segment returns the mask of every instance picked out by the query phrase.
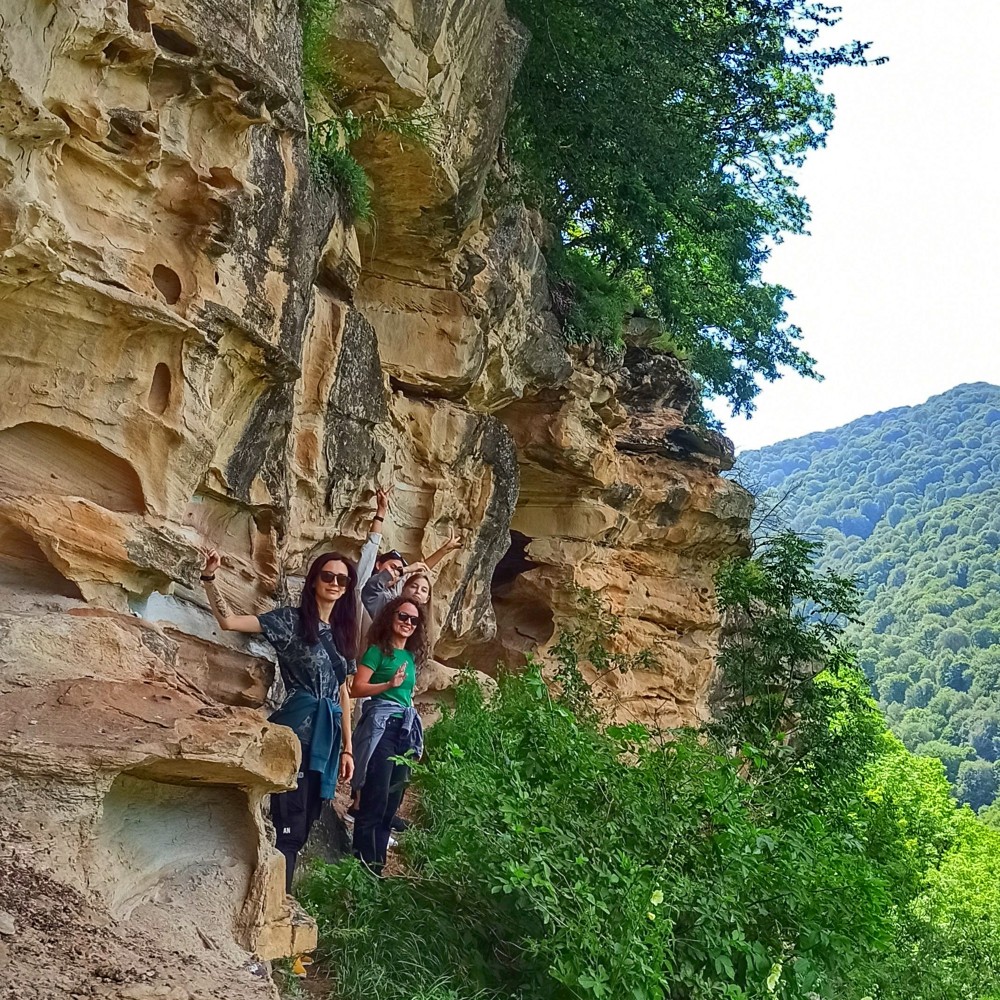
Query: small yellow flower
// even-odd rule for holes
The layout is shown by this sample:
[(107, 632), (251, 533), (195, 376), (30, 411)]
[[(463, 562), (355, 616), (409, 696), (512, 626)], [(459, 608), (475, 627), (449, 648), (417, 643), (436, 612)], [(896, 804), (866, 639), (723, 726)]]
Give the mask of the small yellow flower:
[(654, 906), (658, 906), (662, 904), (664, 900), (664, 895), (661, 890), (657, 889), (652, 894), (650, 898), (650, 903)]
[(651, 921), (655, 921), (656, 917), (655, 915), (656, 914), (651, 911), (647, 911), (647, 915), (646, 913), (647, 918)]

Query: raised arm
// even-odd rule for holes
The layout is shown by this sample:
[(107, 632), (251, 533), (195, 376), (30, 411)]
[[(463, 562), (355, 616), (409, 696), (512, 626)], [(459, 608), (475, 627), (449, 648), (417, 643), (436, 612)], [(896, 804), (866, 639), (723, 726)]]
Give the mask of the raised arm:
[(370, 534), (381, 534), (383, 530), (384, 521), (387, 515), (392, 494), (395, 488), (395, 484), (392, 484), (385, 489), (376, 488), (376, 497), (377, 507), (369, 528)]
[(456, 533), (454, 527), (449, 527), (449, 539), (437, 550), (427, 557), (424, 561), (428, 569), (432, 569), (447, 556), (461, 547), (462, 543), (461, 536)]
[(367, 538), (363, 545), (359, 556), (357, 568), (358, 578), (361, 584), (368, 580), (374, 568), (382, 538), (382, 532), (385, 518), (388, 512), (389, 502), (394, 486), (390, 486), (386, 490), (376, 489), (377, 509), (371, 521)]
[(206, 552), (206, 561), (201, 578), (213, 613), (219, 625), (224, 630), (258, 635), (262, 630), (259, 620), (256, 615), (234, 615), (224, 597), (216, 586), (215, 575), (221, 561), (219, 553), (213, 549)]

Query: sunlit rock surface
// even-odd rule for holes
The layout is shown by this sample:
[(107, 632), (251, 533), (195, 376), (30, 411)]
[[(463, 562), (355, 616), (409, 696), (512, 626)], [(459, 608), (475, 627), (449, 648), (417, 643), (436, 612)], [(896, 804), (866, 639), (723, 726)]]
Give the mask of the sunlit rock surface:
[[(264, 721), (273, 668), (264, 646), (218, 633), (196, 580), (206, 544), (226, 553), (219, 584), (240, 611), (260, 611), (287, 596), (312, 555), (333, 548), (356, 554), (370, 513), (373, 481), (398, 483), (385, 541), (411, 555), (434, 551), (455, 527), (467, 540), (435, 580), (436, 655), (419, 700), (428, 713), (450, 698), (461, 665), (491, 674), (549, 646), (574, 612), (576, 587), (594, 588), (622, 617), (621, 650), (651, 649), (651, 667), (600, 681), (608, 709), (617, 716), (676, 725), (705, 715), (718, 623), (711, 581), (718, 560), (745, 547), (748, 497), (717, 474), (732, 457), (728, 441), (684, 423), (694, 387), (676, 360), (649, 352), (639, 335), (616, 363), (565, 348), (545, 283), (543, 221), (523, 206), (488, 200), (510, 91), (527, 38), (498, 0), (344, 3), (330, 45), (351, 108), (420, 112), (437, 124), (426, 146), (375, 132), (352, 150), (373, 178), (374, 223), (358, 231), (309, 176), (295, 0), (248, 5), (231, 0), (28, 0), (4, 10), (0, 46), (0, 854), (11, 883), (29, 884), (18, 938), (0, 940), (0, 996), (254, 997), (272, 990), (252, 961), (311, 948), (316, 934), (283, 897), (283, 861), (271, 847), (264, 798), (294, 781), (298, 746), (288, 731)], [(99, 954), (113, 956), (119, 979), (101, 975)], [(49, 901), (62, 898), (66, 913), (53, 918)], [(38, 963), (60, 970), (38, 982)]]

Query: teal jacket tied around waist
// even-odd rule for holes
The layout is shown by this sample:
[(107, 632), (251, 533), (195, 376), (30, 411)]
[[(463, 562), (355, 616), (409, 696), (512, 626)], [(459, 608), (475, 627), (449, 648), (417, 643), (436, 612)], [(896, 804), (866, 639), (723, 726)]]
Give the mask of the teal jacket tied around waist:
[(342, 711), (340, 704), (328, 698), (319, 698), (304, 689), (297, 689), (291, 693), (279, 709), (268, 718), (270, 722), (291, 728), (297, 735), (303, 747), (302, 769), (320, 773), (321, 799), (328, 800), (334, 797), (338, 776), (341, 751)]

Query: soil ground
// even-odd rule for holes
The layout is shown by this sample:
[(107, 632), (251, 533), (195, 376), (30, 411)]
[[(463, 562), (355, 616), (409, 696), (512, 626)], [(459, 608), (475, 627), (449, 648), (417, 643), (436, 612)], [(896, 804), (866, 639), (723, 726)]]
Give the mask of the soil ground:
[(271, 1000), (278, 995), (263, 965), (239, 967), (214, 964), (209, 944), (204, 955), (194, 955), (171, 949), (169, 942), (151, 940), (140, 927), (113, 920), (73, 888), (55, 880), (32, 863), (30, 844), (0, 830), (0, 909), (14, 921), (14, 933), (0, 935), (0, 1000)]

